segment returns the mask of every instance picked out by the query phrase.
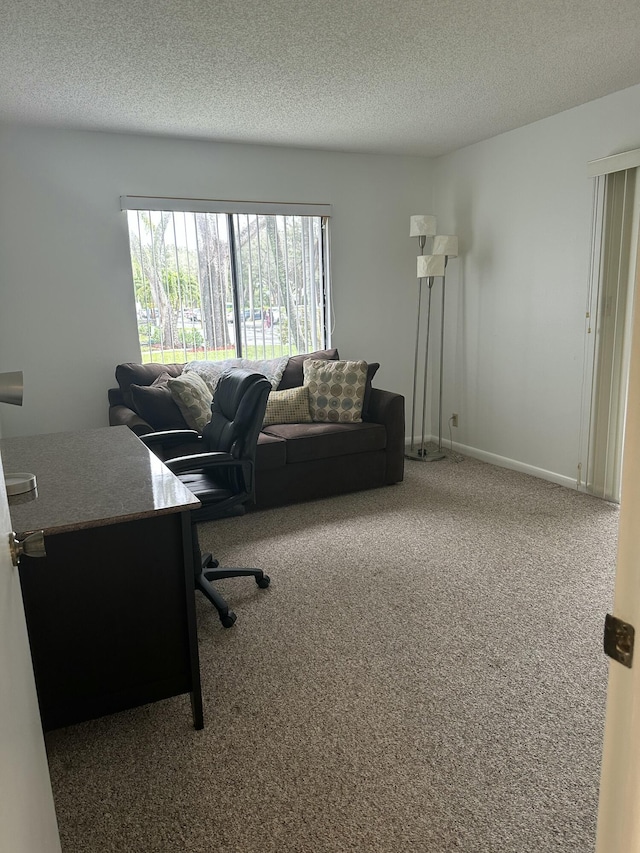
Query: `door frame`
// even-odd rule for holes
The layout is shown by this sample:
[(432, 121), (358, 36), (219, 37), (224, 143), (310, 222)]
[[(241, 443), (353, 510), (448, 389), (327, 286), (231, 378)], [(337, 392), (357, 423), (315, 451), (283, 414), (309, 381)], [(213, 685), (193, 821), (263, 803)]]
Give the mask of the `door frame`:
[[(640, 652), (638, 648), (631, 668), (610, 660), (603, 748), (596, 853), (626, 853), (640, 849)], [(637, 522), (640, 512), (640, 308), (637, 300), (633, 318), (629, 383), (622, 468), (622, 491), (619, 522), (617, 561), (613, 615), (635, 626), (640, 638), (640, 533)], [(635, 281), (636, 296), (640, 291), (640, 271), (637, 266)]]
[(2, 464), (0, 457), (0, 675), (5, 686), (0, 695), (0, 747), (2, 754), (0, 765), (0, 849), (18, 853), (61, 853), (61, 848), (31, 658), (18, 569), (12, 565), (9, 538), (12, 529)]

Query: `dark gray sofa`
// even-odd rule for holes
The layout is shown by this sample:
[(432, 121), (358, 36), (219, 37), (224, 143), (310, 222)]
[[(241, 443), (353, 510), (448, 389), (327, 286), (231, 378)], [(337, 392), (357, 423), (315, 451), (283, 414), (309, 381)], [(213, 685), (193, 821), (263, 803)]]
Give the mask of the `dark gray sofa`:
[[(323, 423), (277, 424), (264, 427), (259, 437), (256, 458), (256, 508), (263, 508), (397, 483), (403, 480), (404, 460), (404, 399), (401, 395), (372, 387), (371, 380), (379, 365), (371, 364), (369, 368), (362, 423)], [(187, 425), (167, 389), (154, 388), (152, 384), (163, 372), (177, 377), (182, 371), (184, 364), (144, 364), (125, 363), (116, 367), (117, 388), (109, 389), (109, 424), (128, 425), (138, 436), (164, 429), (188, 429)], [(307, 358), (338, 358), (337, 350), (331, 349), (290, 358), (277, 390), (296, 387), (303, 384), (303, 361)], [(202, 449), (191, 442), (171, 449), (171, 457), (197, 452)]]

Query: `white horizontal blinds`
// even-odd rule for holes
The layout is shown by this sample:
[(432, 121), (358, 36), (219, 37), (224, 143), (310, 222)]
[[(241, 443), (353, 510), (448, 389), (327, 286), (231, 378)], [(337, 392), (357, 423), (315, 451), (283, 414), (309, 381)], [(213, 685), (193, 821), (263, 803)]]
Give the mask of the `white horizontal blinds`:
[[(127, 211), (138, 326), (142, 360), (167, 363), (203, 359), (224, 359), (240, 355), (252, 359), (268, 359), (326, 347), (325, 303), (327, 278), (324, 230), (326, 215), (299, 212), (300, 205), (268, 205), (269, 209), (286, 208), (288, 213), (237, 212), (201, 209), (207, 206), (230, 207), (230, 202), (205, 203), (204, 201), (121, 197), (122, 209)], [(329, 205), (314, 205), (315, 209), (330, 210)]]
[(120, 202), (121, 210), (146, 210), (151, 209), (161, 211), (185, 211), (209, 213), (280, 215), (298, 215), (326, 217), (331, 215), (332, 207), (328, 204), (289, 202), (273, 202), (177, 198), (159, 197), (120, 196)]
[(628, 374), (630, 335), (637, 236), (636, 169), (611, 172), (597, 181), (604, 183), (599, 273), (597, 283), (597, 317), (594, 327), (596, 333), (594, 379), (590, 433), (590, 452), (587, 481), (588, 491), (609, 500), (620, 501), (620, 482)]

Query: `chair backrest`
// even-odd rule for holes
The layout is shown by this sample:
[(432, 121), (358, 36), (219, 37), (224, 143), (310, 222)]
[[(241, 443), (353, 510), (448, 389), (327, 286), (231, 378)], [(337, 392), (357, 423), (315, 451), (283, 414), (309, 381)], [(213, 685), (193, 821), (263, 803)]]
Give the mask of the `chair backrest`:
[(270, 382), (262, 374), (238, 368), (224, 372), (217, 384), (211, 409), (212, 415), (211, 420), (202, 433), (206, 450), (229, 452), (235, 459), (248, 463), (240, 469), (229, 472), (229, 486), (234, 492), (245, 491), (252, 494), (254, 490), (254, 479), (253, 475), (257, 442), (264, 418), (267, 400), (271, 387)]

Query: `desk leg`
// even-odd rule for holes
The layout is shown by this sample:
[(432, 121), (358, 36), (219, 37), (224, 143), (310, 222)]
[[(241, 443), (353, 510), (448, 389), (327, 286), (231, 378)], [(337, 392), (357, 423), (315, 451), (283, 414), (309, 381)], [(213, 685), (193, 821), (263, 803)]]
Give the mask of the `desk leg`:
[(182, 530), (182, 536), (184, 553), (186, 608), (190, 655), (191, 677), (192, 684), (191, 703), (194, 729), (199, 730), (204, 728), (203, 709), (201, 686), (195, 605), (194, 560), (192, 541), (193, 537), (190, 512), (181, 512)]

